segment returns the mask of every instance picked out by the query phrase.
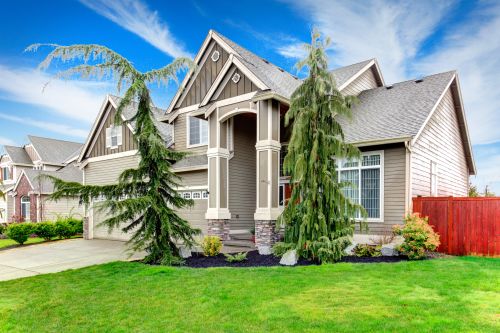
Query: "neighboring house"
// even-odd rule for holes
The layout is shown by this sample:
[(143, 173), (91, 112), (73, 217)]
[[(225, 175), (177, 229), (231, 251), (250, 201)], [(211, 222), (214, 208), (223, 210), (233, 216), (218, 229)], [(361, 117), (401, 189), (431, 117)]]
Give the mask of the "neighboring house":
[(47, 196), (53, 192), (53, 186), (48, 180), (38, 176), (42, 174), (49, 174), (70, 181), (82, 182), (82, 172), (73, 166), (83, 145), (79, 143), (40, 137), (28, 135), (29, 143), (22, 147), (4, 146), (5, 153), (0, 158), (0, 168), (2, 172), (3, 185), (6, 196), (4, 200), (0, 199), (0, 208), (6, 209), (1, 218), (3, 222), (22, 219), (35, 222), (47, 219), (53, 219), (60, 215), (76, 214), (81, 212), (76, 199), (64, 199), (57, 202), (47, 200)]
[[(290, 133), (284, 126), (283, 118), (289, 107), (291, 94), (303, 82), (284, 70), (259, 57), (214, 31), (210, 31), (195, 59), (196, 71), (187, 75), (163, 116), (157, 118), (172, 125), (163, 129), (173, 132), (173, 149), (190, 152), (190, 156), (172, 166), (182, 178), (181, 194), (194, 200), (194, 207), (178, 212), (205, 233), (219, 235), (225, 240), (255, 228), (257, 246), (267, 246), (274, 241), (274, 225), (290, 192), (289, 179), (281, 174), (281, 166)], [(469, 175), (476, 174), (457, 74), (452, 71), (386, 86), (377, 61), (372, 59), (331, 71), (339, 89), (345, 95), (356, 95), (360, 100), (353, 108), (353, 119), (340, 119), (347, 141), (357, 145), (363, 153), (360, 161), (339, 161), (339, 176), (358, 185), (344, 192), (354, 201), (360, 203), (367, 209), (370, 234), (379, 234), (389, 231), (392, 225), (401, 223), (405, 214), (411, 211), (412, 196), (467, 196)], [(139, 157), (132, 138), (133, 126), (115, 129), (110, 120), (118, 104), (108, 96), (78, 161), (84, 170), (86, 184), (104, 184), (114, 182), (123, 169), (136, 166)], [(116, 232), (98, 231), (98, 219), (89, 211), (89, 237), (126, 239), (130, 236)]]

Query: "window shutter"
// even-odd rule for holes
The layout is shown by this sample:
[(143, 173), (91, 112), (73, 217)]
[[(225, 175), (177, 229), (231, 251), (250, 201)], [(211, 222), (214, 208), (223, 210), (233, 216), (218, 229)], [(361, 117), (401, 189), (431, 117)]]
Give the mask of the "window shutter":
[(111, 128), (106, 128), (106, 148), (112, 147), (111, 146)]
[(122, 144), (122, 127), (121, 125), (116, 127), (117, 142), (117, 146), (123, 145)]

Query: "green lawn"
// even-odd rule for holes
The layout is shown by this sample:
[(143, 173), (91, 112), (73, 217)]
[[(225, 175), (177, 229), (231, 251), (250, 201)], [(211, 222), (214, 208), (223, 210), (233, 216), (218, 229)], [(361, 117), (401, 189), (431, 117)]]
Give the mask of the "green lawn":
[(500, 332), (500, 259), (474, 258), (468, 257), (388, 264), (341, 264), (310, 267), (237, 269), (224, 268), (202, 269), (152, 267), (137, 263), (112, 263), (88, 268), (0, 283), (0, 330), (7, 332), (219, 332), (376, 332), (384, 331), (401, 332)]
[[(0, 249), (14, 245), (19, 245), (14, 240), (10, 239), (0, 239)], [(23, 244), (32, 244), (37, 243), (44, 242), (44, 240), (43, 238), (39, 238), (33, 237), (35, 238), (30, 238)]]

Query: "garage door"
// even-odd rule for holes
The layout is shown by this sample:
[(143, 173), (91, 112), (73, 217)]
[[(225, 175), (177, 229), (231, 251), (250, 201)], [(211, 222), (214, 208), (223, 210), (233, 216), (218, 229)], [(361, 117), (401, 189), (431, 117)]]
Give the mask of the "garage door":
[(130, 233), (123, 233), (120, 228), (114, 228), (110, 233), (107, 226), (101, 224), (106, 218), (106, 214), (102, 213), (98, 213), (94, 211), (93, 216), (93, 238), (98, 239), (102, 239), (117, 240), (126, 241), (130, 239)]

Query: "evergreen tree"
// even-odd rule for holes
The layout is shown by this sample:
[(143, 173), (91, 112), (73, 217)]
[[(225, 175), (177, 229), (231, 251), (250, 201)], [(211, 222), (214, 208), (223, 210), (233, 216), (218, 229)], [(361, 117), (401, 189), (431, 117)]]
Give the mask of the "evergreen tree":
[[(115, 122), (120, 124), (122, 111), (131, 102), (137, 102), (137, 113), (126, 122), (135, 122), (134, 137), (137, 143), (140, 160), (137, 168), (124, 170), (120, 175), (117, 184), (104, 186), (84, 185), (73, 182), (67, 182), (53, 177), (49, 177), (54, 183), (55, 188), (51, 198), (57, 200), (63, 197), (79, 197), (80, 203), (88, 206), (97, 198), (105, 198), (99, 205), (99, 210), (109, 213), (109, 217), (101, 223), (110, 229), (121, 228), (123, 232), (132, 232), (129, 244), (133, 250), (146, 250), (148, 254), (144, 261), (151, 263), (172, 264), (178, 260), (179, 251), (177, 245), (179, 241), (189, 247), (195, 244), (194, 236), (201, 232), (197, 229), (193, 229), (186, 220), (179, 217), (175, 210), (192, 205), (192, 200), (183, 199), (176, 190), (181, 178), (171, 171), (172, 163), (183, 158), (186, 154), (168, 149), (153, 121), (152, 103), (147, 83), (167, 84), (171, 80), (177, 81), (176, 73), (193, 65), (187, 58), (179, 58), (163, 68), (142, 73), (135, 68), (130, 61), (108, 48), (97, 45), (79, 45), (67, 46), (49, 45), (55, 47), (40, 65), (41, 69), (47, 69), (56, 58), (64, 62), (72, 61), (80, 63), (58, 73), (57, 77), (69, 77), (117, 79), (119, 91), (123, 84), (128, 87), (117, 109)], [(42, 44), (31, 45), (27, 50), (36, 51)]]
[(479, 197), (480, 195), (477, 189), (477, 186), (475, 185), (471, 182), (469, 182), (468, 198), (469, 197)]
[(326, 262), (330, 262), (341, 259), (344, 248), (350, 244), (350, 238), (353, 234), (356, 213), (364, 210), (344, 196), (343, 189), (350, 184), (339, 181), (335, 158), (359, 158), (360, 152), (356, 147), (344, 141), (344, 133), (336, 117), (343, 116), (348, 118), (351, 114), (351, 105), (355, 101), (354, 97), (344, 96), (337, 90), (334, 78), (329, 70), (325, 49), (330, 41), (321, 39), (318, 31), (313, 31), (311, 43), (304, 46), (308, 53), (307, 57), (296, 65), (298, 70), (307, 68), (308, 76), (300, 87), (292, 94), (290, 107), (285, 117), (285, 126), (293, 126), (287, 154), (284, 160), (284, 172), (291, 176), (292, 191), (291, 196), (279, 220), (285, 227), (285, 242), (292, 243), (302, 256)]

